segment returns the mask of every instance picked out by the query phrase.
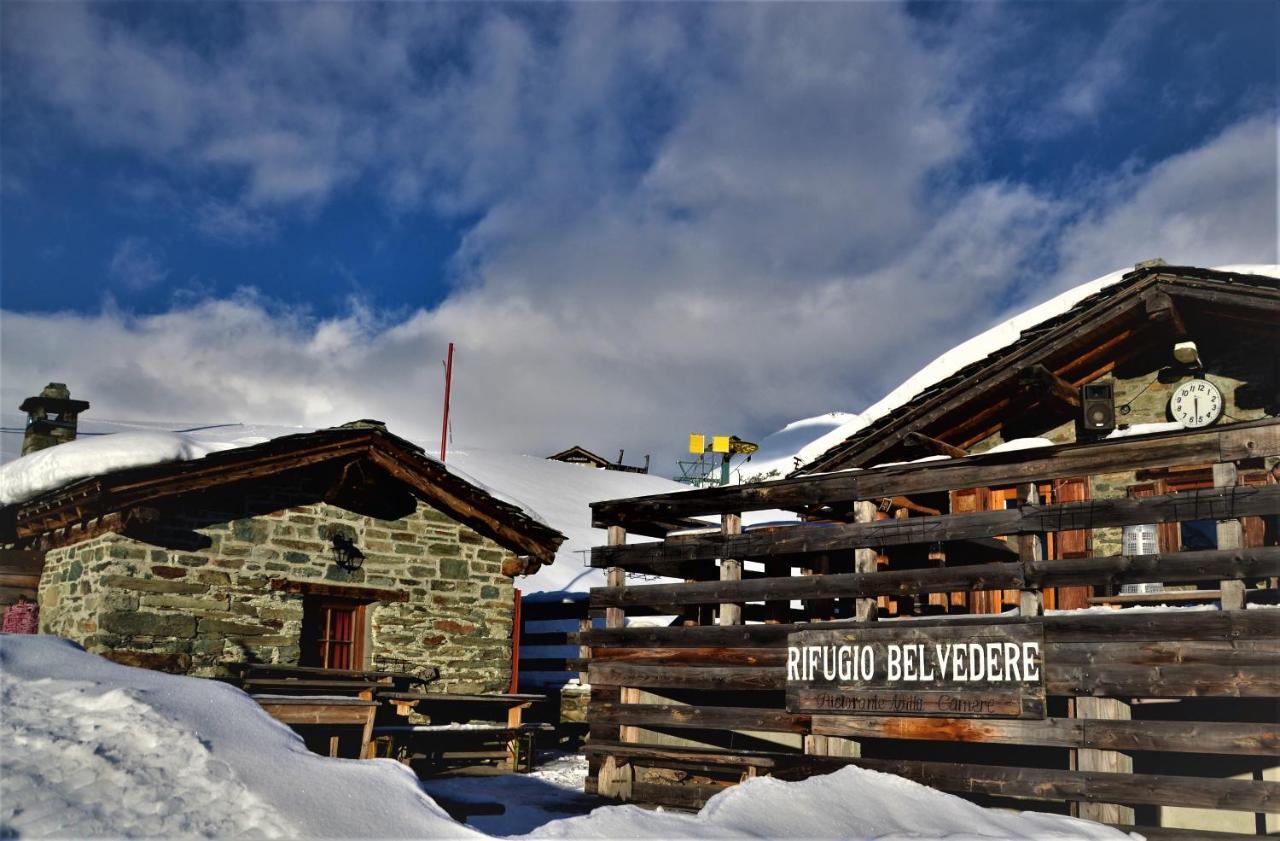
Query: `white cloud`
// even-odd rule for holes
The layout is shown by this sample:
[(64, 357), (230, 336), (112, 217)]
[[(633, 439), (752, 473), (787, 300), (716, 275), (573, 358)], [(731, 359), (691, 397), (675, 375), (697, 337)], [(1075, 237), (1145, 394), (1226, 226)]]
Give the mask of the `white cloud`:
[(111, 279), (128, 289), (138, 291), (153, 287), (165, 280), (169, 275), (163, 250), (145, 237), (134, 236), (126, 238), (118, 244), (107, 265), (107, 273)]
[(195, 206), (193, 224), (200, 233), (212, 239), (230, 244), (254, 242), (272, 238), (278, 229), (277, 223), (267, 215), (255, 212), (240, 204), (221, 201), (214, 199), (208, 199)]
[(1059, 244), (1063, 262), (1059, 275), (1060, 283), (1157, 256), (1174, 265), (1206, 265), (1280, 262), (1280, 227), (1277, 216), (1278, 164), (1277, 126), (1272, 114), (1251, 117), (1229, 127), (1201, 146), (1165, 160), (1142, 171), (1096, 186), (1098, 203), (1083, 208), (1076, 222), (1064, 231)]
[(430, 438), (437, 431), (444, 346), (457, 341), (454, 417), (457, 440), (539, 453), (578, 443), (606, 452), (674, 454), (689, 431), (763, 435), (792, 418), (865, 406), (940, 351), (1059, 288), (1154, 255), (1196, 264), (1275, 260), (1275, 125), (1251, 119), (1181, 156), (1058, 197), (1016, 182), (956, 183), (953, 169), (973, 156), (971, 115), (981, 90), (958, 84), (975, 39), (926, 44), (901, 8), (885, 4), (644, 6), (593, 4), (516, 8), (407, 4), (385, 6), (256, 4), (246, 7), (242, 40), (200, 51), (73, 6), (35, 6), (5, 32), (32, 83), (100, 143), (124, 147), (194, 179), (207, 170), (240, 179), (235, 197), (197, 203), (191, 217), (206, 235), (233, 241), (270, 235), (269, 213), (318, 207), (352, 185), (381, 191), (392, 211), (418, 206), (478, 216), (455, 260), (458, 285), (440, 306), (393, 319), (354, 303), (343, 317), (317, 320), (246, 292), (227, 300), (198, 299), (153, 316), (4, 313), (2, 368), (5, 406), (49, 380), (66, 381), (102, 416), (322, 424), (378, 416), (405, 434)]

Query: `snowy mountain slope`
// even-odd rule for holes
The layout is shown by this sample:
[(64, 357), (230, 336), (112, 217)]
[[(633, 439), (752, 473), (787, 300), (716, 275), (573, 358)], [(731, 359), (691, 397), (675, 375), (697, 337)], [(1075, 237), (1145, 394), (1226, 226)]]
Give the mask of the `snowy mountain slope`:
[[(926, 365), (878, 401), (860, 412), (854, 414), (835, 412), (791, 423), (761, 441), (761, 454), (769, 452), (767, 458), (754, 458), (741, 472), (744, 480), (777, 468), (783, 476), (795, 469), (797, 458), (802, 465), (816, 459), (831, 448), (902, 406), (932, 385), (1017, 340), (1022, 332), (1067, 311), (1084, 299), (1120, 281), (1133, 268), (1129, 267), (1091, 280), (1013, 316), (947, 351)], [(1280, 264), (1234, 264), (1214, 268), (1220, 271), (1260, 275), (1280, 278)], [(787, 453), (787, 447), (809, 426), (818, 433), (797, 444)], [(838, 424), (828, 425), (821, 422), (827, 418), (843, 418)]]
[[(249, 696), (227, 684), (119, 666), (53, 637), (0, 635), (0, 699), (6, 712), (0, 720), (1, 838), (174, 837), (454, 839), (491, 837), (452, 820), (420, 787), (410, 770), (392, 760), (337, 760), (310, 754), (295, 733), (270, 718)], [(761, 777), (717, 795), (696, 816), (615, 805), (544, 824), (523, 837), (571, 839), (613, 838), (698, 839), (794, 837), (860, 839), (916, 838), (983, 839), (1122, 839), (1129, 836), (1100, 825), (1056, 815), (992, 811), (891, 775), (849, 767), (837, 773), (791, 784)], [(490, 801), (505, 802), (504, 787), (526, 782), (527, 777), (482, 778)]]

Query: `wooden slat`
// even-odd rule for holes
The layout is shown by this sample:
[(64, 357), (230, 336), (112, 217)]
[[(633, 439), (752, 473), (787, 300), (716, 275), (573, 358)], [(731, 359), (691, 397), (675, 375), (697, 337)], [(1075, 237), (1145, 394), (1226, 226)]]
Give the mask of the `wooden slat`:
[(601, 723), (649, 727), (742, 730), (769, 732), (809, 733), (810, 717), (766, 708), (647, 704), (624, 704), (602, 703), (592, 705), (589, 714), (592, 721)]
[(1036, 721), (933, 717), (816, 715), (812, 722), (813, 733), (858, 738), (873, 738), (1020, 745), (1124, 751), (1161, 751), (1274, 756), (1280, 752), (1280, 727), (1275, 724), (1184, 721), (1149, 721), (1052, 718)]
[(1046, 664), (1045, 673), (1046, 690), (1049, 694), (1161, 698), (1202, 697), (1280, 698), (1280, 670), (1274, 665), (1230, 667), (1197, 664), (1162, 666), (1107, 665), (1081, 667)]
[[(1182, 611), (1170, 612), (1120, 611), (1047, 616), (1033, 620), (1044, 623), (1047, 643), (1086, 643), (1140, 641), (1263, 639), (1280, 634), (1280, 610), (1240, 610), (1236, 611)], [(885, 627), (884, 623), (837, 622), (670, 628), (642, 627), (592, 630), (577, 635), (584, 644), (605, 647), (624, 647), (663, 646), (677, 648), (731, 646), (771, 647), (785, 646), (788, 634), (801, 630), (871, 627)], [(997, 624), (1033, 621), (1014, 617), (978, 616), (961, 618), (945, 617), (911, 620), (913, 626), (946, 625), (961, 626), (976, 619), (980, 624)]]
[[(1262, 698), (1280, 697), (1280, 670), (1272, 665), (1228, 668), (1215, 665), (1188, 665), (1161, 667), (1110, 665), (1094, 667), (1063, 666), (1052, 663), (1050, 652), (1046, 652), (1044, 671), (1046, 692), (1050, 695), (1071, 696), (1178, 698), (1183, 697), (1217, 697)], [(590, 684), (649, 688), (736, 691), (781, 690), (786, 688), (786, 673), (782, 667), (736, 667), (698, 666), (674, 667), (593, 661), (588, 668)]]
[(721, 690), (735, 691), (780, 690), (785, 688), (785, 673), (782, 668), (728, 667), (692, 667), (674, 668), (658, 665), (641, 665), (593, 661), (589, 665), (588, 675), (592, 686), (621, 686), (647, 688)]
[(868, 546), (876, 547), (1011, 535), (1202, 519), (1223, 519), (1280, 512), (1280, 485), (1204, 489), (1168, 495), (1035, 505), (1013, 509), (864, 523), (801, 525), (775, 531), (737, 535), (705, 534), (653, 543), (592, 548), (591, 565), (663, 574), (664, 565), (726, 557), (750, 559), (818, 553)]
[(793, 600), (996, 589), (1019, 589), (1151, 581), (1185, 582), (1256, 578), (1280, 575), (1280, 546), (1248, 549), (1209, 550), (1141, 556), (1116, 556), (859, 573), (754, 579), (743, 581), (710, 581), (676, 584), (641, 584), (618, 588), (599, 587), (591, 589), (592, 608), (782, 600)]
[(788, 510), (828, 504), (973, 487), (988, 487), (1074, 476), (1280, 455), (1280, 420), (1266, 419), (1205, 430), (1189, 430), (1102, 442), (1070, 444), (1049, 448), (973, 456), (964, 459), (829, 474), (592, 503), (593, 519), (596, 527), (673, 516), (693, 516), (777, 508)]
[(1280, 782), (1163, 775), (1092, 772), (925, 761), (834, 757), (810, 755), (762, 753), (734, 753), (636, 745), (599, 743), (586, 747), (589, 753), (636, 762), (680, 758), (729, 767), (754, 767), (769, 771), (774, 775), (788, 780), (829, 772), (851, 765), (898, 775), (944, 791), (1039, 800), (1062, 800), (1150, 805), (1172, 805), (1260, 812), (1280, 812)]

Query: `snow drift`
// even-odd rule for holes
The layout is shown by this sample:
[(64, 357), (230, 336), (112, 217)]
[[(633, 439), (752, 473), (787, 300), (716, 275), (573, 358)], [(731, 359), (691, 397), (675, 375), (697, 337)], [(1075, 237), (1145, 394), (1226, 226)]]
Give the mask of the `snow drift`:
[[(119, 666), (54, 637), (0, 635), (0, 700), (6, 713), (0, 721), (1, 837), (483, 838), (488, 836), (452, 820), (421, 788), (411, 771), (391, 760), (336, 760), (310, 754), (296, 734), (267, 716), (248, 695), (226, 684)], [(1107, 827), (1050, 814), (994, 812), (891, 775), (851, 768), (795, 784), (760, 778), (719, 794), (696, 816), (615, 805), (543, 825), (525, 838), (808, 838), (1098, 839), (1127, 837)], [(502, 800), (502, 779), (486, 778), (495, 799)]]

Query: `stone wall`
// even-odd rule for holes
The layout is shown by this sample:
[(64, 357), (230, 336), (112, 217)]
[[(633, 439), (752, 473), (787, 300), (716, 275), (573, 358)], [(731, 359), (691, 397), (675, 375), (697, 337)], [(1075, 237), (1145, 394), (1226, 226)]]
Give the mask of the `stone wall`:
[[(408, 601), (371, 604), (366, 656), (369, 666), (405, 669), (435, 665), (442, 673), (433, 690), (458, 692), (505, 691), (510, 679), (513, 582), (500, 571), (511, 552), (425, 503), (400, 520), (379, 520), (324, 503), (303, 485), (274, 484), (231, 495), (187, 496), (161, 510), (162, 529), (144, 537), (109, 534), (48, 553), (40, 587), (41, 631), (66, 637), (122, 663), (206, 676), (224, 674), (227, 662), (298, 663), (304, 596), (271, 590), (272, 578), (405, 592)], [(348, 573), (332, 561), (329, 538), (338, 529), (354, 540), (366, 557), (360, 570)]]

